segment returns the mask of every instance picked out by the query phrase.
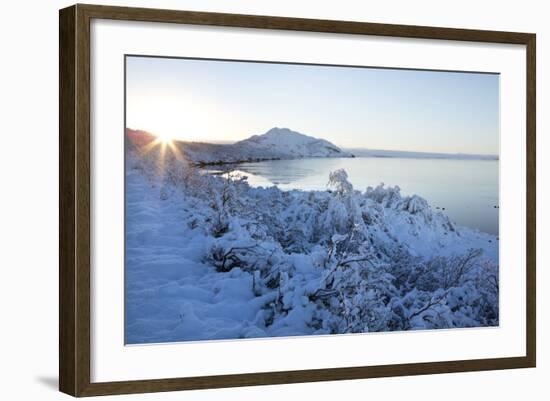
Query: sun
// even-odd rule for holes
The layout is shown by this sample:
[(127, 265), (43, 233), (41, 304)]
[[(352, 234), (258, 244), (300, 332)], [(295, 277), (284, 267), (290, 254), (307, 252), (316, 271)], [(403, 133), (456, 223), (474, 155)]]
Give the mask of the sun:
[(173, 136), (165, 134), (155, 133), (152, 139), (146, 143), (141, 145), (141, 153), (144, 155), (156, 149), (159, 152), (152, 153), (158, 156), (160, 162), (160, 166), (164, 165), (165, 158), (169, 157), (171, 158), (173, 157), (179, 160), (183, 160), (184, 158), (182, 151), (182, 144), (177, 140)]
[(169, 144), (173, 142), (173, 138), (171, 135), (164, 133), (160, 133), (156, 135), (158, 141), (164, 144)]

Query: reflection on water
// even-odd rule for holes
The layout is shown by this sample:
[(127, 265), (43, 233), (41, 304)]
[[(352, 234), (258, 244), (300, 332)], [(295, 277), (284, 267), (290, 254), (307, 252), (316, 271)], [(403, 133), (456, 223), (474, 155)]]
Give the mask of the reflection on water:
[(238, 164), (234, 168), (248, 176), (248, 182), (253, 186), (269, 186), (276, 185), (283, 190), (295, 189), (306, 190), (326, 190), (329, 172), (341, 168), (345, 169), (355, 189), (363, 191), (369, 186), (375, 186), (381, 183), (391, 186), (398, 185), (403, 195), (417, 194), (427, 199), (433, 208), (443, 209), (457, 224), (474, 228), (498, 235), (499, 199), (499, 162), (494, 160), (465, 160), (386, 158), (309, 158), (311, 159), (280, 160)]

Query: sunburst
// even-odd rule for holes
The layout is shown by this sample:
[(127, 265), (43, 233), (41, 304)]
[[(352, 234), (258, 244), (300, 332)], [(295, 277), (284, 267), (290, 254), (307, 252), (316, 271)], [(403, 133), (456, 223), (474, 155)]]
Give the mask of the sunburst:
[(165, 162), (168, 154), (174, 157), (178, 160), (183, 161), (184, 158), (179, 147), (180, 145), (176, 143), (172, 137), (165, 135), (160, 135), (156, 134), (154, 139), (153, 139), (141, 148), (141, 154), (145, 155), (155, 149), (159, 149), (158, 155), (159, 159), (158, 162), (158, 166), (161, 172), (164, 173)]
[(173, 144), (174, 140), (173, 137), (167, 134), (158, 134), (156, 139), (161, 143), (168, 145)]

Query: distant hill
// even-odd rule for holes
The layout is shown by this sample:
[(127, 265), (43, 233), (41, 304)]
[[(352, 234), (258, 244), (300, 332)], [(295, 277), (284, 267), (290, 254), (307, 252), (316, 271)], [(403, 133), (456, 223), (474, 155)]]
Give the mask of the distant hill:
[(408, 158), (431, 159), (449, 159), (472, 160), (497, 160), (500, 158), (496, 155), (479, 155), (475, 154), (451, 153), (442, 153), (420, 152), (407, 151), (387, 150), (382, 150), (359, 148), (346, 148), (345, 150), (351, 153), (357, 157), (369, 157), (392, 158)]
[(236, 143), (233, 145), (254, 149), (263, 153), (272, 154), (281, 158), (325, 157), (351, 157), (351, 154), (343, 151), (338, 147), (330, 142), (305, 135), (287, 128), (273, 128), (262, 135), (255, 135), (245, 140)]

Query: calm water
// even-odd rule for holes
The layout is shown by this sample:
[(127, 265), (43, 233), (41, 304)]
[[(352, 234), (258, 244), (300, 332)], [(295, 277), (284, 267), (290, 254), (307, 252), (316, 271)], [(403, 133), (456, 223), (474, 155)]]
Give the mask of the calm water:
[(312, 158), (310, 159), (282, 160), (238, 164), (237, 169), (246, 174), (251, 185), (256, 186), (269, 186), (276, 185), (281, 189), (326, 190), (329, 172), (341, 168), (345, 169), (355, 189), (363, 191), (369, 186), (373, 187), (382, 182), (391, 186), (398, 185), (403, 195), (417, 194), (425, 198), (434, 207), (446, 208), (444, 212), (457, 224), (478, 229), (498, 236), (498, 214), (499, 174), (499, 161), (472, 160), (415, 159), (409, 158)]

